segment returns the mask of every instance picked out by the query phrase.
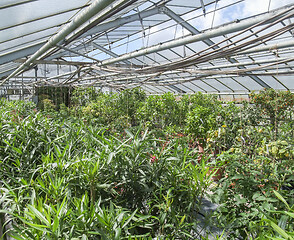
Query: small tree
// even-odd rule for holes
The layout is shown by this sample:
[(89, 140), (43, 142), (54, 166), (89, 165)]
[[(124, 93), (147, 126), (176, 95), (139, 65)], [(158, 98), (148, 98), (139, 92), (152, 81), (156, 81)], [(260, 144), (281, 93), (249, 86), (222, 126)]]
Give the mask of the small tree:
[(139, 108), (144, 102), (146, 98), (146, 93), (142, 90), (139, 88), (135, 88), (131, 89), (127, 89), (123, 91), (119, 94), (117, 96), (117, 102), (118, 114), (121, 116), (126, 116), (130, 119), (131, 123), (133, 126), (138, 124), (137, 122), (137, 118), (136, 114)]
[(198, 140), (199, 144), (204, 145), (207, 135), (208, 131), (212, 130), (216, 128), (216, 113), (209, 108), (208, 107), (204, 107), (199, 105), (193, 109), (189, 112), (186, 120), (187, 124), (186, 127), (186, 131), (193, 136)]
[(289, 111), (288, 110), (292, 109), (294, 105), (294, 94), (289, 91), (277, 91), (273, 89), (266, 89), (258, 93), (254, 93), (254, 91), (251, 95), (250, 93), (251, 103), (255, 104), (256, 108), (258, 108), (263, 117), (268, 117), (271, 125), (275, 131), (277, 136), (278, 125), (279, 126), (279, 121), (286, 119)]

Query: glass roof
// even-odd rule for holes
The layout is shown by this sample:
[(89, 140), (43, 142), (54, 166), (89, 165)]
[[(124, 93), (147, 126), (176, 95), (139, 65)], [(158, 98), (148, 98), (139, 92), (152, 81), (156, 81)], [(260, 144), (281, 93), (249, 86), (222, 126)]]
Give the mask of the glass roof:
[(140, 86), (149, 94), (161, 94), (168, 91), (180, 94), (201, 91), (207, 93), (240, 95), (265, 88), (294, 91), (294, 83), (291, 79), (294, 74), (294, 5), (293, 0), (171, 0), (73, 0), (17, 0), (13, 1), (2, 0), (0, 4), (0, 90), (25, 86), (29, 88), (39, 85), (97, 86), (105, 91)]

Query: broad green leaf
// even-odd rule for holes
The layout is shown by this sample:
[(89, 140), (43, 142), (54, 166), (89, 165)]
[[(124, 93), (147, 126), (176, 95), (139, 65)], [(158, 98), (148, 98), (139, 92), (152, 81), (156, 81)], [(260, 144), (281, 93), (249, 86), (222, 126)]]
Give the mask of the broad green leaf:
[(13, 147), (12, 145), (12, 149), (18, 153), (21, 154), (23, 153), (21, 149), (19, 148)]
[(183, 225), (182, 224), (184, 221), (186, 216), (184, 215), (181, 219), (181, 220), (179, 224), (179, 225)]
[(89, 231), (88, 233), (91, 234), (97, 235), (101, 235), (100, 232)]
[(289, 216), (285, 215), (282, 215), (278, 223), (278, 226), (282, 228), (283, 229), (285, 229), (288, 222)]
[(59, 218), (63, 213), (65, 209), (64, 205), (67, 197), (64, 197), (64, 198), (57, 212), (57, 217)]
[(49, 232), (51, 231), (47, 230), (48, 226), (44, 225), (35, 224), (24, 220), (22, 220), (24, 223), (34, 228), (35, 229), (36, 229), (42, 232), (51, 233)]
[(234, 175), (231, 179), (234, 180), (243, 179), (244, 177), (244, 176), (240, 174), (238, 174)]
[(9, 236), (16, 240), (27, 240), (27, 238), (23, 238), (23, 237), (16, 233), (12, 233), (14, 234), (8, 234)]
[(247, 202), (246, 198), (241, 198), (239, 195), (235, 195), (236, 200), (239, 204), (243, 204)]
[(115, 155), (115, 152), (111, 152), (108, 157), (107, 164), (110, 164), (112, 160)]
[(270, 221), (270, 224), (274, 230), (278, 233), (283, 237), (288, 240), (293, 240), (293, 238), (287, 234), (284, 230), (274, 223), (275, 222)]
[(261, 193), (257, 192), (255, 194), (254, 192), (252, 199), (254, 199), (254, 200), (261, 196)]
[(267, 239), (276, 240), (286, 240), (284, 238), (280, 238), (269, 236), (267, 236)]
[(256, 200), (261, 201), (266, 201), (267, 199), (265, 196), (261, 195), (260, 196), (256, 198)]

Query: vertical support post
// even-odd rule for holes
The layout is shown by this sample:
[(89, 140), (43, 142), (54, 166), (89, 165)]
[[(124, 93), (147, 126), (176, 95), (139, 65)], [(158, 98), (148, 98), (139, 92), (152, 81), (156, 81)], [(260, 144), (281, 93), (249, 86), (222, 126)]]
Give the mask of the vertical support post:
[(59, 74), (60, 70), (59, 72), (60, 68), (59, 70), (59, 64), (57, 62), (56, 68), (57, 66), (57, 71), (58, 79), (57, 80), (59, 84), (60, 81)]
[(22, 96), (22, 100), (24, 100), (24, 78), (22, 73), (22, 87), (21, 92)]

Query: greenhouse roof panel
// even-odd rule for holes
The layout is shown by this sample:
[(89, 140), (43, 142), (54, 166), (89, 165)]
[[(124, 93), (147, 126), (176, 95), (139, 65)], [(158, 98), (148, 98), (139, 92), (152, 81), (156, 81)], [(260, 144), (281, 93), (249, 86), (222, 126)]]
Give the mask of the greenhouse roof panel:
[(294, 39), (294, 4), (292, 0), (279, 1), (245, 0), (234, 1), (230, 0), (197, 0), (193, 1), (173, 0), (166, 1), (160, 0), (149, 1), (145, 0), (91, 0), (68, 0), (8, 1), (0, 2), (0, 88), (20, 84), (19, 77), (24, 76), (27, 84), (60, 84), (84, 86), (91, 84), (104, 89), (111, 88), (111, 90), (140, 86), (150, 93), (158, 94), (169, 91), (181, 94), (185, 92), (229, 93), (240, 92), (244, 93), (265, 88), (287, 89), (293, 90), (293, 81), (287, 80), (294, 75)]

